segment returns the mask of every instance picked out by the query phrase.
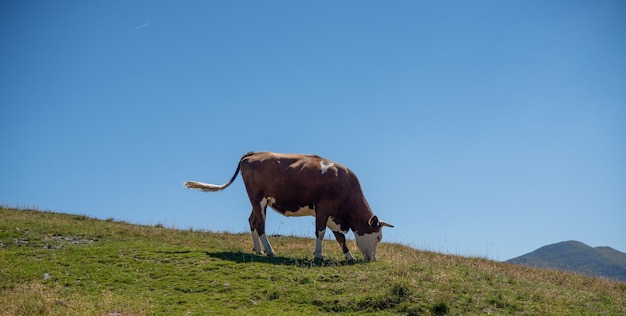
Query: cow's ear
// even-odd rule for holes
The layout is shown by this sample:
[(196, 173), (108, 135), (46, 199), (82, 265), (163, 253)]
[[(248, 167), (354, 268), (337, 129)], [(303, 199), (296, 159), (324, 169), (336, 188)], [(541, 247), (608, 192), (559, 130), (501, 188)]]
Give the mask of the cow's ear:
[(383, 221), (380, 221), (377, 216), (373, 215), (368, 221), (368, 225), (369, 223), (370, 227), (384, 227), (382, 226), (390, 227), (394, 227), (394, 225), (392, 225)]
[(374, 215), (368, 221), (369, 226), (372, 227), (377, 227), (379, 226), (379, 222), (378, 217)]

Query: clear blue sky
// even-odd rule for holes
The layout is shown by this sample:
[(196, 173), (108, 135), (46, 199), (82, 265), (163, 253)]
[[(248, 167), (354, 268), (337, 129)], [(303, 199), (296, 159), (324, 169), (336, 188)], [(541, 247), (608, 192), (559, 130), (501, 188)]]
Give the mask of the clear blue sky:
[[(206, 193), (183, 189), (185, 179), (221, 184), (229, 180), (241, 155), (251, 150), (318, 154), (348, 166), (358, 175), (367, 198), (375, 213), (397, 227), (385, 230), (385, 241), (403, 243), (420, 249), (505, 260), (547, 244), (574, 239), (595, 246), (610, 246), (626, 252), (626, 3), (620, 0), (592, 1), (495, 1), (2, 1), (0, 9), (0, 204), (43, 209), (146, 224), (247, 233), (250, 206), (240, 177), (226, 192)], [(314, 236), (313, 217), (287, 218), (270, 211), (268, 221), (269, 233)], [(324, 249), (339, 248), (333, 240)]]

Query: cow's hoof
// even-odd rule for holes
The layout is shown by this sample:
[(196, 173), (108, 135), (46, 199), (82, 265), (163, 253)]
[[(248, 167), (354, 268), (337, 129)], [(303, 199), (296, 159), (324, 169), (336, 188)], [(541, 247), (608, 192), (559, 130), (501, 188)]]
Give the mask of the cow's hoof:
[(357, 261), (355, 259), (350, 252), (348, 252), (344, 254), (347, 261), (349, 262), (353, 262)]

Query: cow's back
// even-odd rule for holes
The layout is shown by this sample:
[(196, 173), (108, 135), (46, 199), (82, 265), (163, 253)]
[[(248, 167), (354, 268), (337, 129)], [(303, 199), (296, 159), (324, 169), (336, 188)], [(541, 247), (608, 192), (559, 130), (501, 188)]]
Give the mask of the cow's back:
[(346, 203), (351, 194), (362, 195), (361, 190), (355, 175), (348, 169), (342, 165), (315, 155), (281, 154), (266, 152), (258, 152), (243, 157), (241, 164), (241, 174), (252, 203), (258, 203), (264, 198), (272, 198), (274, 202), (273, 208), (283, 213), (288, 212), (294, 212), (303, 207), (313, 208), (321, 199), (335, 200), (339, 203)]

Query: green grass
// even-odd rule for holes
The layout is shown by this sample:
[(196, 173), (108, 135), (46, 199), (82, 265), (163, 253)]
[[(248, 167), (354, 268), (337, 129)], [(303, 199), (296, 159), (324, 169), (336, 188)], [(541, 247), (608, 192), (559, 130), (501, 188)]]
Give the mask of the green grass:
[(271, 239), (279, 258), (253, 255), (250, 234), (232, 234), (168, 229), (161, 226), (140, 226), (109, 220), (101, 221), (82, 216), (35, 211), (0, 208), (0, 315), (197, 315), (220, 314), (282, 315), (343, 313), (356, 314), (459, 315), (477, 314), (626, 315), (626, 284), (574, 274), (528, 268), (476, 258), (470, 258), (420, 251), (402, 245), (382, 243), (379, 247), (378, 262), (366, 263), (361, 260), (351, 263), (346, 262), (334, 241), (326, 241), (324, 261), (313, 261), (314, 239), (292, 237), (275, 237)]

